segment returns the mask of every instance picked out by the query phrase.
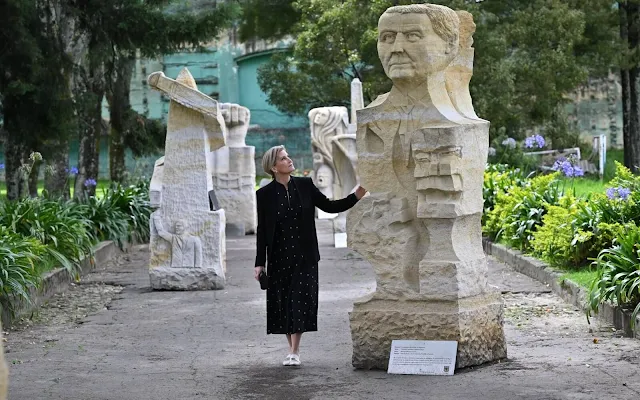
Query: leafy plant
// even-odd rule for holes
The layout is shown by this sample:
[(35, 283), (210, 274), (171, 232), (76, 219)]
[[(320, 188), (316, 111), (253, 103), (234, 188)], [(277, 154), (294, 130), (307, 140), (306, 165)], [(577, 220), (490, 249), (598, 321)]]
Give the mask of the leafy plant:
[(14, 310), (10, 300), (13, 294), (18, 295), (28, 302), (31, 301), (28, 290), (33, 287), (37, 287), (40, 281), (40, 276), (41, 268), (38, 267), (43, 260), (43, 256), (46, 252), (45, 246), (35, 239), (23, 237), (10, 231), (8, 227), (4, 226), (0, 226), (0, 304), (3, 309), (8, 309), (12, 314)]
[(143, 243), (149, 240), (150, 230), (149, 221), (152, 210), (149, 201), (149, 181), (139, 181), (138, 183), (127, 187), (119, 185), (114, 185), (103, 193), (103, 200), (111, 204), (114, 208), (119, 210), (126, 215), (126, 219), (128, 224), (128, 235), (127, 239), (134, 242)]
[(524, 186), (511, 188), (508, 192), (499, 192), (496, 197), (496, 203), (494, 209), (487, 214), (484, 231), (494, 239), (502, 239), (512, 246), (523, 250), (528, 249), (533, 233), (542, 223), (542, 218), (546, 213), (548, 205), (557, 205), (562, 191), (558, 188), (557, 174), (552, 174), (537, 177), (527, 180)]
[(613, 301), (620, 306), (633, 309), (632, 314), (632, 328), (635, 324), (635, 320), (640, 310), (640, 229), (635, 225), (616, 238), (616, 244), (610, 249), (602, 250), (593, 264), (597, 267), (597, 276), (590, 288), (587, 314), (588, 318), (592, 312), (597, 313), (599, 305), (606, 301)]
[(484, 204), (483, 209), (483, 224), (488, 213), (493, 210), (499, 193), (506, 193), (512, 188), (517, 186), (520, 187), (524, 185), (525, 181), (520, 170), (511, 168), (507, 165), (503, 164), (488, 164), (484, 172), (483, 191)]
[(31, 198), (18, 201), (0, 203), (0, 224), (9, 228), (14, 232), (25, 237), (31, 237), (38, 240), (41, 244), (45, 245), (47, 256), (44, 261), (53, 264), (57, 263), (71, 271), (75, 269), (83, 257), (92, 253), (93, 236), (91, 232), (92, 222), (83, 215), (83, 210), (72, 202), (59, 201), (41, 198)]

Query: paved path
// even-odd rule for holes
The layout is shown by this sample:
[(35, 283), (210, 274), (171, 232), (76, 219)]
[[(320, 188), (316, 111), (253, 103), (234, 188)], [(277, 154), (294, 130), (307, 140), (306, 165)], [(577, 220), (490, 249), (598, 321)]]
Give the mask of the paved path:
[(63, 399), (67, 400), (260, 399), (286, 400), (309, 399), (640, 399), (640, 341), (620, 337), (620, 333), (607, 326), (587, 325), (584, 315), (563, 302), (544, 286), (490, 258), (491, 284), (504, 294), (509, 359), (501, 363), (457, 371), (453, 377), (388, 376), (384, 371), (362, 371), (351, 368), (351, 344), (347, 314), (355, 298), (373, 290), (375, 283), (373, 272), (366, 262), (348, 249), (331, 249), (328, 223), (320, 223), (319, 230), (322, 257), (319, 332), (304, 334), (301, 347), (302, 368), (294, 369), (279, 366), (287, 350), (284, 337), (265, 334), (265, 298), (252, 277), (254, 237), (227, 240), (228, 282), (226, 290), (202, 292), (150, 292), (146, 267), (148, 254), (143, 246), (107, 265), (55, 299), (36, 316), (11, 330), (7, 335), (7, 358), (11, 363), (10, 400)]

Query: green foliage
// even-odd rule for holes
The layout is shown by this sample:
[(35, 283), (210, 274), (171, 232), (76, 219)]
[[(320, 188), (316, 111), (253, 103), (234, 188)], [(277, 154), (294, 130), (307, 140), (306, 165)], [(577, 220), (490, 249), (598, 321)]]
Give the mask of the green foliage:
[(515, 186), (508, 192), (499, 192), (496, 197), (494, 209), (488, 212), (485, 224), (483, 228), (484, 232), (493, 238), (503, 240), (511, 246), (523, 250), (527, 250), (533, 234), (540, 225), (549, 205), (557, 205), (561, 194), (557, 182), (557, 174), (539, 176), (527, 181), (523, 187)]
[(496, 164), (489, 164), (484, 172), (483, 191), (483, 196), (484, 200), (482, 221), (484, 226), (489, 213), (495, 206), (498, 194), (509, 192), (513, 187), (525, 185), (525, 181), (519, 169), (513, 169), (506, 165)]
[(640, 229), (635, 224), (616, 238), (616, 245), (609, 249), (602, 250), (593, 264), (597, 269), (597, 276), (590, 288), (588, 308), (588, 316), (593, 312), (597, 313), (599, 305), (607, 301), (613, 301), (617, 304), (626, 308), (632, 308), (632, 327), (634, 326), (636, 317), (640, 311)]
[(257, 38), (264, 39), (278, 39), (290, 33), (295, 24), (300, 19), (300, 12), (293, 7), (294, 0), (241, 0), (242, 12), (242, 18), (239, 28), (240, 40), (245, 41)]
[(74, 271), (84, 257), (91, 254), (92, 238), (92, 222), (83, 215), (83, 208), (77, 207), (74, 203), (40, 198), (28, 198), (20, 201), (4, 202), (0, 204), (0, 225), (8, 227), (14, 232), (25, 237), (31, 237), (37, 240), (46, 247), (47, 257), (45, 261), (49, 264), (58, 263), (70, 271)]
[(7, 226), (0, 226), (0, 306), (13, 312), (12, 306), (9, 300), (11, 296), (16, 295), (29, 302), (30, 298), (28, 292), (29, 288), (36, 287), (40, 281), (41, 264), (46, 253), (45, 246), (35, 239), (22, 236), (13, 232)]
[(128, 230), (128, 235), (127, 240), (139, 243), (148, 242), (150, 233), (149, 221), (152, 210), (149, 201), (149, 181), (139, 181), (138, 183), (125, 187), (116, 184), (104, 192), (103, 197), (105, 203), (109, 203), (111, 207), (118, 210), (127, 216)]
[(542, 259), (553, 266), (567, 266), (567, 263), (574, 265), (578, 264), (583, 261), (583, 256), (575, 247), (571, 245), (575, 232), (575, 218), (581, 204), (585, 200), (578, 200), (570, 195), (562, 197), (557, 205), (547, 205), (547, 214), (542, 217), (542, 224), (533, 234), (533, 238), (531, 241), (531, 254)]

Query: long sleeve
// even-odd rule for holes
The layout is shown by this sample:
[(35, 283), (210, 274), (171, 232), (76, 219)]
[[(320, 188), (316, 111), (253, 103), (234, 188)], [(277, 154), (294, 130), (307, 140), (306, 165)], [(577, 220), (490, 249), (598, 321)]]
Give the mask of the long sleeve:
[(263, 193), (259, 190), (256, 197), (257, 207), (257, 218), (258, 216), (256, 235), (256, 241), (257, 245), (256, 254), (255, 266), (266, 266), (266, 246), (265, 227), (266, 229), (264, 206)]
[(357, 197), (353, 193), (342, 199), (336, 200), (330, 200), (323, 194), (320, 191), (309, 178), (309, 183), (311, 186), (313, 202), (315, 206), (324, 211), (328, 213), (338, 213), (346, 211), (354, 206), (358, 201)]

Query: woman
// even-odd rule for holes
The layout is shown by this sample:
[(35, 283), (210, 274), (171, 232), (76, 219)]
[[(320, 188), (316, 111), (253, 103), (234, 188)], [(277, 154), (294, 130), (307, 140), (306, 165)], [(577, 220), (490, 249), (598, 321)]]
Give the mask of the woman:
[(257, 238), (257, 252), (254, 275), (257, 281), (268, 260), (269, 285), (267, 291), (267, 334), (286, 334), (289, 345), (289, 353), (282, 364), (286, 366), (300, 366), (299, 347), (302, 332), (317, 331), (318, 285), (318, 263), (320, 259), (315, 226), (315, 206), (329, 213), (337, 213), (345, 211), (352, 207), (367, 191), (359, 186), (354, 193), (341, 200), (330, 201), (315, 186), (310, 178), (292, 177), (291, 173), (296, 169), (284, 146), (274, 146), (263, 155), (263, 170), (272, 176), (273, 181), (257, 191), (257, 211), (258, 215)]

